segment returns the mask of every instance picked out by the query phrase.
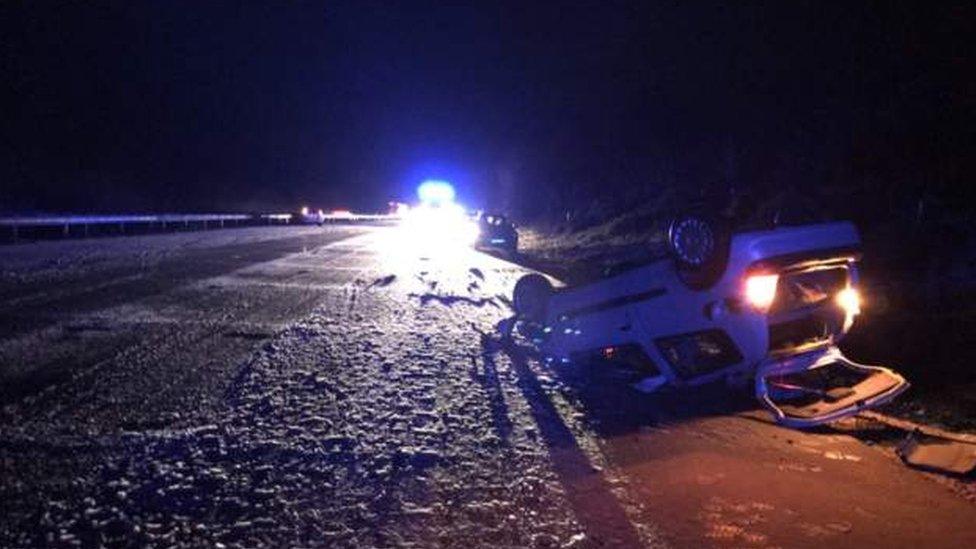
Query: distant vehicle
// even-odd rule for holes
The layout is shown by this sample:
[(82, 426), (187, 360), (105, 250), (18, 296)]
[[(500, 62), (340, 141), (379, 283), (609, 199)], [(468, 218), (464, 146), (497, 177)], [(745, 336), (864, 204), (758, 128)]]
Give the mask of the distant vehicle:
[(394, 201), (389, 201), (388, 206), (387, 215), (403, 218), (409, 211), (411, 207), (407, 204), (402, 202)]
[(476, 249), (495, 250), (513, 254), (517, 253), (518, 239), (518, 234), (514, 224), (503, 215), (479, 213), (476, 217), (478, 223), (479, 233), (475, 243)]
[(809, 225), (723, 235), (701, 217), (685, 217), (672, 222), (668, 237), (670, 257), (585, 285), (555, 289), (548, 279), (535, 273), (522, 277), (515, 286), (513, 300), (517, 316), (503, 327), (508, 332), (513, 327), (550, 359), (562, 361), (625, 358), (628, 363), (640, 362), (646, 375), (635, 387), (651, 392), (667, 385), (692, 386), (720, 379), (754, 378), (756, 397), (782, 425), (801, 428), (832, 421), (890, 401), (909, 386), (903, 377), (886, 368), (855, 363), (844, 356), (836, 346), (860, 312), (857, 269), (861, 246), (856, 227), (846, 222)]
[(323, 225), (325, 221), (325, 212), (321, 209), (313, 210), (306, 206), (303, 206), (296, 217), (297, 221), (304, 224), (314, 224)]

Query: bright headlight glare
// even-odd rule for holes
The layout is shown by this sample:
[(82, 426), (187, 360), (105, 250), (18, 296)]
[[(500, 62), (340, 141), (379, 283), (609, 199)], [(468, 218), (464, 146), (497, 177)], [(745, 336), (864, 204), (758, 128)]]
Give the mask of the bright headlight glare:
[(466, 245), (473, 244), (479, 233), (478, 226), (465, 213), (463, 208), (456, 204), (450, 204), (438, 207), (424, 205), (405, 211), (402, 228), (415, 242), (425, 245), (439, 245), (455, 243)]
[(775, 298), (779, 275), (775, 274), (762, 274), (760, 275), (752, 275), (746, 278), (744, 291), (747, 302), (759, 310), (764, 311), (768, 310)]

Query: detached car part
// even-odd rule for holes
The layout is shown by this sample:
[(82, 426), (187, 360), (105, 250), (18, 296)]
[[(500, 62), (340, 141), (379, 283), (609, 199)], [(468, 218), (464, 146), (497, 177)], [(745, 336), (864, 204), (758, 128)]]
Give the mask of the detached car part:
[(854, 225), (844, 222), (819, 224), (731, 234), (725, 233), (703, 219), (687, 218), (673, 222), (668, 236), (672, 256), (578, 288), (554, 288), (548, 279), (537, 274), (526, 275), (516, 285), (513, 301), (516, 312), (515, 328), (545, 355), (563, 360), (627, 346), (638, 346), (655, 372), (643, 387), (690, 386), (745, 375), (754, 375), (756, 396), (779, 423), (793, 427), (808, 427), (828, 422), (889, 401), (909, 387), (904, 378), (887, 368), (858, 364), (844, 357), (836, 345), (849, 330), (859, 312), (857, 264), (860, 257), (860, 240)]
[(959, 441), (925, 435), (920, 433), (913, 432), (897, 447), (897, 452), (904, 462), (911, 466), (929, 471), (959, 475), (971, 474), (976, 468), (976, 445)]

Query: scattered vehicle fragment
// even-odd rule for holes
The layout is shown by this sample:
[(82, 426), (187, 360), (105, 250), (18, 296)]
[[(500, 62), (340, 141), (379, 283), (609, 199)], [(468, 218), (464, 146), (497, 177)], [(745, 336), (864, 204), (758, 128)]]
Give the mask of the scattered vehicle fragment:
[(704, 219), (684, 216), (671, 224), (668, 237), (670, 256), (593, 283), (576, 287), (554, 288), (549, 279), (538, 274), (528, 274), (517, 282), (512, 300), (517, 314), (509, 324), (549, 358), (568, 361), (624, 348), (636, 348), (644, 355), (647, 377), (641, 387), (690, 386), (747, 375), (755, 376), (755, 396), (780, 424), (800, 429), (832, 421), (890, 401), (909, 386), (904, 378), (890, 369), (854, 363), (835, 346), (851, 327), (860, 310), (857, 263), (860, 258), (860, 241), (855, 225), (846, 222), (826, 223), (725, 235)]
[(518, 234), (514, 224), (503, 215), (480, 213), (476, 217), (478, 224), (479, 233), (475, 243), (475, 248), (483, 250), (494, 250), (512, 254), (517, 253), (518, 241)]
[(897, 448), (897, 452), (904, 462), (911, 466), (929, 471), (961, 475), (969, 474), (976, 469), (976, 445), (955, 440), (926, 435), (918, 432), (911, 432)]

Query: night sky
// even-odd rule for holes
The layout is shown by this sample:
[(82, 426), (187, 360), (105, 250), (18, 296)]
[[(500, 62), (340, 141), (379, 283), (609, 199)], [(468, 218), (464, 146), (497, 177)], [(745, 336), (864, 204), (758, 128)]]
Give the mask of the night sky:
[(444, 6), (398, 2), (325, 2), (211, 3), (166, 1), (94, 3), (5, 2), (2, 8), (3, 140), (0, 211), (176, 211), (293, 209), (302, 202), (327, 207), (380, 208), (391, 198), (409, 199), (416, 184), (426, 177), (450, 178), (471, 205), (508, 204), (514, 188), (524, 203), (554, 200), (584, 202), (604, 194), (666, 186), (698, 188), (717, 184), (757, 189), (829, 183), (863, 185), (882, 180), (910, 198), (931, 191), (952, 202), (973, 169), (973, 9), (945, 4), (774, 2), (733, 8), (693, 2), (493, 3)]

